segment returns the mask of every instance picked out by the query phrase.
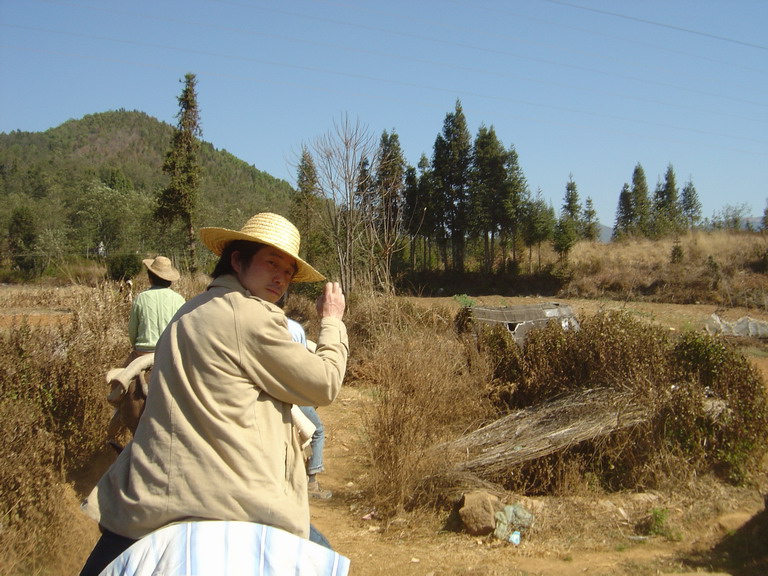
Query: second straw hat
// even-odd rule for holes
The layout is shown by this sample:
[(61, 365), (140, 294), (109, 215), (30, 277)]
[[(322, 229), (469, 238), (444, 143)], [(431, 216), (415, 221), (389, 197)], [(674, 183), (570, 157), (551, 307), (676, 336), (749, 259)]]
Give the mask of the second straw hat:
[(147, 269), (160, 278), (170, 282), (173, 282), (179, 279), (180, 275), (179, 271), (174, 267), (170, 259), (164, 256), (158, 256), (152, 260), (153, 258), (141, 260)]

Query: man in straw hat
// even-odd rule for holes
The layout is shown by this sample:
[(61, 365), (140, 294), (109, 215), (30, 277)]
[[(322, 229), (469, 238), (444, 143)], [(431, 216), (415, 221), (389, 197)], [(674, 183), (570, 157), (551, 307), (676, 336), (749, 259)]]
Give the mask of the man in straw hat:
[(321, 319), (315, 354), (292, 340), (283, 311), (276, 304), (292, 282), (318, 282), (325, 278), (299, 256), (300, 232), (284, 217), (264, 212), (251, 217), (239, 231), (203, 227), (200, 238), (207, 247), (220, 257), (207, 290), (183, 305), (157, 343), (146, 406), (132, 442), (128, 444), (82, 504), (84, 512), (99, 522), (103, 532), (80, 576), (96, 574), (136, 540), (170, 523), (200, 519), (256, 522), (278, 528), (306, 539), (310, 534), (307, 478), (300, 442), (292, 426), (291, 406), (326, 406), (336, 398), (344, 378), (348, 353), (348, 339), (344, 323), (345, 297), (338, 283), (327, 282), (315, 306)]
[(176, 312), (184, 303), (185, 299), (171, 288), (172, 283), (179, 279), (180, 273), (173, 265), (170, 259), (164, 256), (142, 260), (146, 268), (150, 284), (150, 288), (140, 293), (133, 302), (129, 322), (129, 338), (132, 348), (132, 353), (126, 365), (139, 356), (154, 352), (156, 343), (161, 334)]

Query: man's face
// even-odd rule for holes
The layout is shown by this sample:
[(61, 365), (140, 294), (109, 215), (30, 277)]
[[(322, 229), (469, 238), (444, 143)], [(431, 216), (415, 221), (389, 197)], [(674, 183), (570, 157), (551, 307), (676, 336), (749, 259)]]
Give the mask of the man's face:
[(252, 294), (274, 304), (284, 295), (297, 269), (297, 265), (294, 258), (270, 246), (264, 246), (254, 255), (249, 263), (242, 265), (235, 256), (237, 253), (233, 254), (232, 266), (236, 273), (241, 284)]

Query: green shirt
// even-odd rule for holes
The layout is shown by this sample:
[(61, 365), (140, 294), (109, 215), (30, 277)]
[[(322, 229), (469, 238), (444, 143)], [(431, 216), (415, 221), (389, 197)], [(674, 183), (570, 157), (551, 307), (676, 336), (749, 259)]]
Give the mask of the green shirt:
[(133, 303), (129, 323), (129, 337), (132, 347), (138, 351), (147, 352), (154, 351), (156, 343), (162, 333), (176, 312), (185, 302), (184, 298), (170, 288), (160, 287), (152, 287), (138, 294)]

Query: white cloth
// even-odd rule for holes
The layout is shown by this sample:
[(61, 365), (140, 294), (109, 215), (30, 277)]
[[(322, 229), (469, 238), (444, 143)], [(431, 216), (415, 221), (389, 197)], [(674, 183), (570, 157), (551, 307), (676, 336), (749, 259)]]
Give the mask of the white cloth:
[(280, 529), (256, 523), (227, 521), (200, 521), (174, 524), (155, 531), (136, 542), (106, 567), (99, 576), (347, 576), (350, 564), (349, 559), (329, 549)]

